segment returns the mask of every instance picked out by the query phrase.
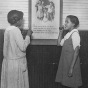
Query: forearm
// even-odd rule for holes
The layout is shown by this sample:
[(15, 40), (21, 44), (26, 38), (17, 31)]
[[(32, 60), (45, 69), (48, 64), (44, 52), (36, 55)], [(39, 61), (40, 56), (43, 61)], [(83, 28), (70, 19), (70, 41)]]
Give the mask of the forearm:
[(72, 62), (71, 67), (73, 69), (77, 60), (79, 53), (79, 46), (77, 46), (74, 53)]
[(60, 45), (60, 43), (62, 38), (63, 30), (61, 30), (58, 37), (57, 44), (59, 47)]

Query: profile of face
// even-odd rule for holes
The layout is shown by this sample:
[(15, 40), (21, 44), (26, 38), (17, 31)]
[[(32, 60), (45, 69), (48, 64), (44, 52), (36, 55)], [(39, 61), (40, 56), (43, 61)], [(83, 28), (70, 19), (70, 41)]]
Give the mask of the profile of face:
[(65, 26), (64, 24), (65, 30), (72, 30), (74, 27), (74, 23), (71, 22), (70, 18), (67, 17), (65, 20)]
[(25, 19), (20, 19), (17, 23), (18, 27), (23, 28), (24, 20)]

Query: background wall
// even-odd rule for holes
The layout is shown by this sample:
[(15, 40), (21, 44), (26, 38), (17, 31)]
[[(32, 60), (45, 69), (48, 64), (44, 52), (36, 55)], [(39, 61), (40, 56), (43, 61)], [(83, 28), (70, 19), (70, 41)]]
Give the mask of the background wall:
[(63, 21), (62, 25), (65, 21), (66, 16), (72, 14), (70, 15), (74, 15), (78, 16), (80, 23), (79, 31), (80, 30), (88, 30), (88, 0), (63, 0)]
[[(24, 15), (24, 29), (28, 29), (28, 24), (29, 26), (28, 19), (29, 21), (28, 16), (28, 5), (31, 4), (27, 2), (30, 0), (0, 0), (0, 29), (7, 29), (5, 28), (9, 25), (7, 21), (7, 15), (10, 10), (15, 10), (13, 9), (23, 11)], [(29, 13), (29, 15), (30, 15), (30, 14)]]
[[(2, 28), (4, 29), (9, 25), (7, 21), (7, 17), (6, 17), (8, 12), (13, 9), (15, 9), (20, 10), (24, 12), (24, 18), (25, 20), (24, 25), (24, 29), (28, 29), (28, 26), (30, 26), (30, 21), (29, 23), (30, 19), (30, 13), (31, 7), (30, 9), (31, 1), (32, 0), (0, 0), (0, 26), (1, 30)], [(64, 8), (63, 9), (63, 15), (61, 11), (62, 16), (61, 14), (61, 19), (63, 19), (61, 23), (62, 24), (64, 24), (65, 19), (67, 15), (72, 14), (78, 16), (78, 17), (80, 21), (80, 25), (79, 30), (88, 30), (87, 27), (88, 29), (88, 0), (61, 0), (59, 1), (63, 2), (63, 7), (61, 5), (62, 8), (60, 9)]]

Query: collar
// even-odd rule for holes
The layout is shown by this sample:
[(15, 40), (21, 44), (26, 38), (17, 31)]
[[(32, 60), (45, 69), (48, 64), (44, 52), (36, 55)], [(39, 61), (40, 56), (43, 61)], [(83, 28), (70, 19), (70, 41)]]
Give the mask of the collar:
[(71, 30), (73, 31), (67, 32), (69, 33), (69, 37), (73, 32), (78, 32), (78, 30), (76, 29)]
[(73, 29), (73, 30), (67, 33), (64, 38), (67, 39), (69, 38), (72, 33), (76, 31), (77, 32), (79, 31), (77, 29)]
[(11, 30), (15, 28), (18, 28), (14, 26), (10, 26), (5, 29), (7, 30)]

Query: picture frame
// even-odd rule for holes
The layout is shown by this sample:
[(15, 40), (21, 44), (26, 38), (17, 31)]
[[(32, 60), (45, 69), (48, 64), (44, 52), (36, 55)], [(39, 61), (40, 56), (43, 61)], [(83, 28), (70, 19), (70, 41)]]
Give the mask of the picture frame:
[[(30, 28), (33, 32), (32, 36), (31, 37), (31, 44), (34, 45), (55, 45), (57, 44), (57, 40), (59, 35), (59, 26), (61, 25), (62, 21), (61, 17), (62, 15), (61, 16), (62, 12), (61, 8), (62, 4), (62, 1), (60, 0), (30, 0), (29, 3), (29, 30)], [(50, 14), (50, 8), (49, 10), (50, 5), (52, 5), (52, 6), (53, 11), (52, 9)], [(38, 7), (38, 5), (39, 5), (41, 6)], [(38, 10), (39, 7), (39, 11)]]

